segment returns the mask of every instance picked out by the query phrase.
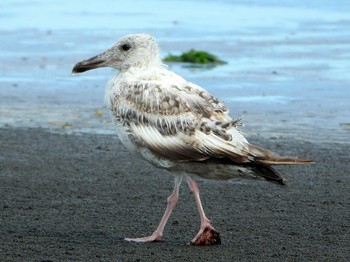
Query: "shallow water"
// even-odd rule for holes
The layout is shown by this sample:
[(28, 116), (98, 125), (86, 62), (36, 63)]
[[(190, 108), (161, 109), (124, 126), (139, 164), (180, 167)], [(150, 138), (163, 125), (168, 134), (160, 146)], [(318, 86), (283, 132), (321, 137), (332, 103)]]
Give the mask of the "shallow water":
[(132, 6), (128, 2), (107, 0), (97, 1), (26, 1), (0, 2), (0, 125), (35, 127), (40, 126), (61, 132), (81, 132), (114, 133), (114, 128), (104, 107), (103, 101), (105, 84), (114, 73), (111, 69), (96, 70), (80, 75), (71, 75), (71, 69), (76, 62), (94, 55), (104, 50), (125, 34), (139, 32), (150, 32), (158, 39), (163, 55), (185, 51), (191, 48), (202, 49), (216, 54), (229, 64), (212, 68), (193, 67), (181, 64), (171, 64), (170, 68), (187, 79), (204, 87), (217, 96), (225, 100), (234, 117), (244, 116), (245, 127), (243, 131), (250, 135), (261, 135), (267, 137), (291, 137), (308, 141), (324, 141), (349, 143), (350, 129), (350, 78), (348, 73), (350, 66), (350, 6), (344, 1), (334, 1), (320, 4), (316, 1), (306, 4), (302, 1), (249, 1), (249, 5), (241, 1), (181, 1), (137, 1)]

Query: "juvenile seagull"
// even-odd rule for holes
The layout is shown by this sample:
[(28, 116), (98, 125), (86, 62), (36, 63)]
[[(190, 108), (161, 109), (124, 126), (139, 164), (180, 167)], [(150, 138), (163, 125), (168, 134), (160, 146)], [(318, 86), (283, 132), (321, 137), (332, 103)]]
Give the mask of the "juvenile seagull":
[(151, 35), (145, 34), (132, 34), (124, 37), (109, 49), (98, 55), (80, 62), (74, 66), (73, 73), (81, 73), (88, 70), (103, 67), (111, 67), (120, 71), (109, 82), (106, 89), (105, 100), (117, 127), (120, 140), (129, 150), (138, 152), (141, 156), (157, 167), (164, 168), (175, 174), (175, 185), (172, 193), (167, 200), (167, 207), (159, 225), (152, 235), (139, 238), (124, 238), (128, 241), (141, 242), (148, 242), (160, 240), (169, 217), (178, 200), (180, 182), (185, 178), (191, 191), (193, 192), (201, 220), (200, 230), (191, 243), (195, 245), (213, 245), (221, 243), (220, 235), (214, 228), (204, 212), (200, 199), (198, 186), (190, 175), (196, 175), (208, 179), (221, 179), (244, 178), (264, 179), (273, 182), (284, 185), (286, 180), (269, 165), (282, 164), (303, 164), (312, 162), (311, 160), (288, 157), (282, 157), (267, 150), (250, 144), (244, 137), (239, 130), (240, 121), (231, 118), (222, 101), (214, 97), (207, 91), (201, 87), (185, 80), (180, 76), (166, 69), (161, 60), (157, 43)]

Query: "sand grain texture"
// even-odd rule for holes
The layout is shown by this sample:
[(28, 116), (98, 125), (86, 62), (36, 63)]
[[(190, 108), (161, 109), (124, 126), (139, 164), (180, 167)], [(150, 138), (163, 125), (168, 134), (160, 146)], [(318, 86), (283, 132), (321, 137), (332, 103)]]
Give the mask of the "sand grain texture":
[(268, 141), (254, 136), (250, 141), (282, 154), (305, 156), (315, 159), (317, 164), (306, 166), (278, 167), (289, 181), (287, 188), (260, 181), (237, 181), (223, 182), (199, 180), (204, 208), (222, 237), (222, 246), (196, 247), (187, 245), (199, 228), (199, 219), (192, 196), (184, 183), (180, 190), (180, 200), (165, 230), (164, 241), (156, 243), (136, 244), (124, 242), (120, 238), (146, 235), (152, 232), (165, 208), (166, 197), (171, 193), (173, 182), (172, 176), (130, 155), (117, 140), (115, 136), (87, 134), (68, 135), (51, 133), (43, 129), (0, 128), (0, 261), (249, 261), (349, 261), (350, 231), (349, 221), (350, 213), (349, 171), (350, 166), (348, 145), (316, 144), (293, 140), (289, 141), (278, 139)]

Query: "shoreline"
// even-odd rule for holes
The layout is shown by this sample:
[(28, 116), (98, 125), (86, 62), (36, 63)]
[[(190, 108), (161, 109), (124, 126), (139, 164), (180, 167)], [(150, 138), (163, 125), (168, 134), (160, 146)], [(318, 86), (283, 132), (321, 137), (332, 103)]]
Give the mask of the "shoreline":
[(265, 147), (282, 155), (293, 155), (316, 159), (316, 164), (304, 166), (281, 166), (277, 168), (289, 182), (287, 187), (280, 187), (267, 182), (242, 180), (220, 181), (198, 180), (204, 207), (214, 226), (222, 234), (222, 246), (200, 248), (187, 245), (199, 228), (199, 219), (192, 196), (184, 183), (181, 187), (179, 203), (166, 226), (163, 240), (157, 243), (137, 244), (120, 241), (121, 237), (137, 237), (151, 233), (157, 225), (165, 208), (166, 199), (171, 192), (173, 183), (172, 176), (131, 155), (122, 146), (115, 135), (81, 134), (57, 134), (41, 128), (0, 128), (0, 145), (2, 149), (0, 156), (0, 251), (0, 261), (26, 260), (73, 261), (115, 260), (126, 261), (181, 261), (185, 260), (198, 261), (208, 260), (225, 261), (249, 260), (253, 261), (294, 260), (319, 260), (348, 261), (350, 257), (348, 249), (350, 231), (347, 220), (350, 216), (348, 185), (350, 181), (349, 171), (350, 167), (347, 145), (326, 143), (321, 144), (306, 142), (285, 138), (265, 139), (261, 137), (251, 137), (250, 142)]

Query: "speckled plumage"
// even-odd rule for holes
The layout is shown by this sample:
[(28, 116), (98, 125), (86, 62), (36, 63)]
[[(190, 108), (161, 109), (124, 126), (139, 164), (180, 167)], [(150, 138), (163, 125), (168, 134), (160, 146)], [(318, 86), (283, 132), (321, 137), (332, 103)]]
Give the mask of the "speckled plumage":
[(122, 141), (128, 148), (131, 140), (133, 150), (138, 150), (150, 161), (159, 166), (165, 161), (157, 162), (161, 159), (171, 161), (173, 167), (179, 161), (205, 160), (211, 157), (222, 157), (229, 154), (233, 158), (236, 154), (238, 158), (247, 153), (246, 141), (237, 128), (238, 122), (230, 118), (227, 113), (228, 112), (221, 101), (215, 98), (202, 88), (184, 80), (184, 79), (160, 66), (149, 71), (136, 71), (122, 73), (113, 78), (108, 85), (106, 93), (107, 104), (120, 131), (128, 134), (127, 138), (123, 136)]

